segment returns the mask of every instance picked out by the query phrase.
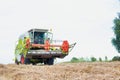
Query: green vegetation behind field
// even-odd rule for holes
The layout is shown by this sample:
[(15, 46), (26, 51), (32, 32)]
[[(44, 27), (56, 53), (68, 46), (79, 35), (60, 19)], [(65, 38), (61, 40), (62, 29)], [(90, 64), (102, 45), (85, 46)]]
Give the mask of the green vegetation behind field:
[(73, 62), (71, 63), (84, 62), (107, 62), (116, 61), (120, 61), (120, 56), (115, 56), (110, 60), (109, 61), (107, 56), (106, 55), (104, 59), (103, 60), (100, 56), (98, 59), (94, 57), (87, 58), (81, 57), (80, 58), (74, 57), (71, 59), (72, 60), (67, 63), (71, 62), (69, 63)]

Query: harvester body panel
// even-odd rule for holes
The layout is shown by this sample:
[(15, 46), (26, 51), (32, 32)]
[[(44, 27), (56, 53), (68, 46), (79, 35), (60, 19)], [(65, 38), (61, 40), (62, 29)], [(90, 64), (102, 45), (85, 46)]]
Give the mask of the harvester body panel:
[(15, 53), (15, 61), (17, 64), (20, 63), (24, 64), (29, 63), (37, 63), (37, 61), (42, 63), (52, 65), (54, 61), (54, 58), (63, 58), (68, 55), (70, 47), (70, 46), (67, 40), (62, 41), (62, 44), (53, 44), (53, 34), (46, 29), (32, 29), (30, 30), (26, 33), (20, 36), (16, 46)]

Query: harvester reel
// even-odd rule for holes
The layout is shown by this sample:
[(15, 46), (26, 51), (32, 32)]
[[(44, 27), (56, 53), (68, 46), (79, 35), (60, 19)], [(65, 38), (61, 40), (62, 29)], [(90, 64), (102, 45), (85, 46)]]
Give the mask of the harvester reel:
[(64, 41), (63, 42), (63, 43), (61, 47), (61, 48), (63, 51), (63, 52), (67, 53), (69, 50), (69, 44), (67, 40), (66, 40)]
[(48, 40), (46, 40), (45, 43), (45, 48), (44, 46), (45, 50), (49, 51), (48, 50), (50, 49), (50, 44)]
[(27, 49), (30, 48), (30, 39), (27, 39), (26, 42), (26, 47)]

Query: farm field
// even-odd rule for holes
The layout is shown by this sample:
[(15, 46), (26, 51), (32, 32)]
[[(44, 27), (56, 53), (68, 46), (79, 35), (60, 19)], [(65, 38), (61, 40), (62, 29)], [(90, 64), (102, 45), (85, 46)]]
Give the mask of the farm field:
[(61, 63), (50, 66), (48, 65), (24, 65), (8, 64), (6, 65), (0, 64), (0, 80), (120, 80), (120, 62), (81, 62), (79, 63)]

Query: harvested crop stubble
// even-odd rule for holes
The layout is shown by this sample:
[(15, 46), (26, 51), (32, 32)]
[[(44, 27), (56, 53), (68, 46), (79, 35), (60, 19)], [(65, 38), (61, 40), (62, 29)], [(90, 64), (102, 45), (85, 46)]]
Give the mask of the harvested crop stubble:
[(0, 64), (0, 80), (120, 80), (120, 62), (83, 62), (79, 63), (62, 63), (56, 64), (52, 66), (44, 65), (20, 65), (10, 64), (6, 65)]

